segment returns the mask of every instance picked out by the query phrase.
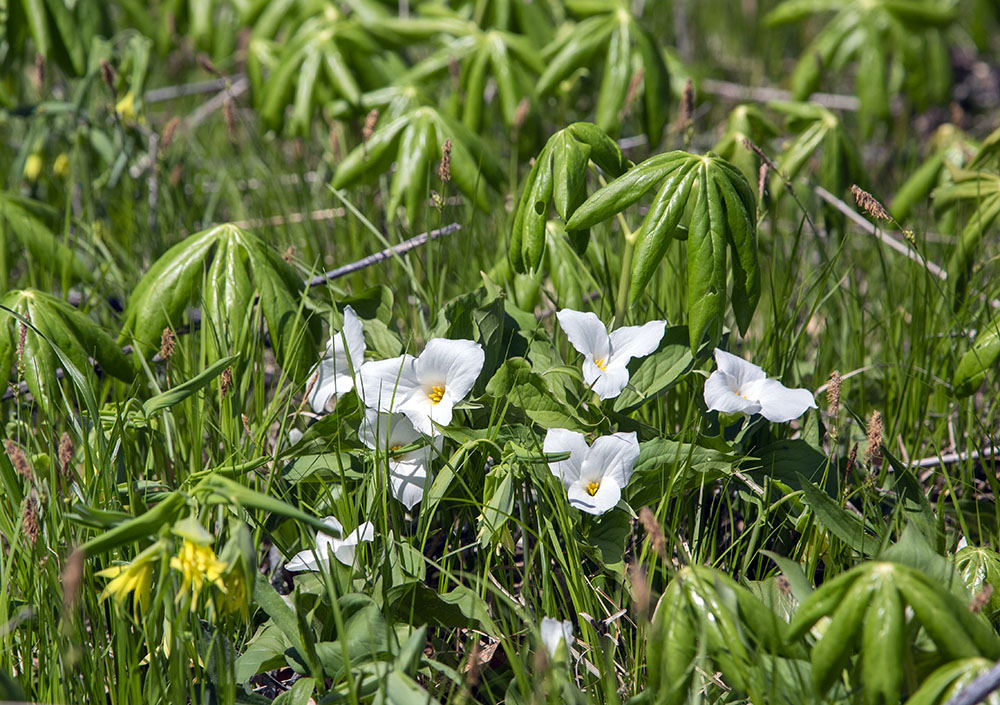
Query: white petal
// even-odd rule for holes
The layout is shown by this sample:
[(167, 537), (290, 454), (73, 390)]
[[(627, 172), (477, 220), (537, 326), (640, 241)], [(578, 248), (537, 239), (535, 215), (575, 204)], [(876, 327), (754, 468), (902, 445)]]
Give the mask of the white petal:
[(807, 409), (817, 407), (812, 393), (806, 389), (789, 389), (774, 379), (766, 379), (752, 385), (755, 389), (761, 409), (759, 413), (772, 422), (786, 422), (797, 418), (804, 414)]
[(349, 369), (345, 362), (339, 365), (334, 354), (323, 358), (313, 371), (309, 378), (309, 389), (308, 400), (312, 409), (316, 413), (325, 413), (328, 401), (335, 396), (349, 391), (354, 385), (353, 377), (349, 373)]
[(555, 453), (569, 451), (571, 455), (567, 459), (548, 463), (551, 473), (562, 480), (566, 486), (579, 479), (582, 464), (590, 451), (583, 434), (560, 428), (552, 428), (547, 431), (543, 444), (543, 453)]
[(335, 540), (333, 551), (334, 555), (338, 561), (345, 565), (352, 566), (354, 563), (356, 547), (359, 543), (373, 541), (374, 537), (374, 526), (369, 522), (364, 522), (346, 537), (341, 541)]
[(416, 361), (416, 374), (421, 383), (430, 390), (433, 385), (439, 384), (445, 388), (445, 392), (452, 400), (452, 405), (465, 398), (471, 390), (480, 374), (485, 360), (485, 354), (480, 344), (470, 340), (431, 339)]
[(398, 407), (398, 411), (406, 415), (414, 428), (421, 433), (431, 436), (439, 435), (439, 430), (434, 427), (434, 423), (446, 426), (452, 421), (452, 402), (447, 398), (442, 398), (441, 403), (434, 403), (424, 390), (416, 389), (411, 396)]
[(750, 415), (760, 412), (760, 406), (755, 399), (748, 399), (733, 392), (729, 384), (730, 378), (721, 369), (713, 372), (705, 382), (704, 391), (704, 398), (709, 411), (720, 411), (724, 413), (743, 413)]
[(316, 558), (316, 553), (312, 550), (307, 550), (298, 553), (289, 560), (284, 569), (289, 572), (315, 571), (319, 570)]
[(293, 428), (288, 431), (288, 437), (289, 445), (293, 446), (301, 440), (304, 435), (304, 433), (298, 429)]
[(610, 340), (606, 327), (593, 312), (581, 312), (570, 309), (562, 309), (556, 314), (560, 324), (574, 348), (588, 358), (594, 361), (601, 361), (606, 363), (610, 355)]
[(603, 370), (587, 357), (583, 364), (583, 375), (585, 381), (599, 398), (604, 399), (617, 397), (627, 386), (630, 374), (624, 364), (610, 363)]
[(582, 466), (581, 477), (589, 479), (594, 478), (612, 479), (621, 488), (625, 486), (632, 475), (634, 464), (639, 455), (640, 451), (636, 433), (632, 432), (627, 433), (620, 432), (599, 437), (595, 440)]
[[(343, 528), (341, 523), (333, 516), (327, 516), (320, 521), (325, 525), (329, 527), (341, 535), (343, 534)], [(326, 536), (326, 534), (319, 534), (319, 536)]]
[(572, 623), (568, 620), (560, 621), (556, 619), (546, 617), (542, 619), (540, 627), (540, 633), (543, 644), (551, 657), (555, 657), (560, 643), (565, 643), (569, 650), (569, 645), (573, 640), (573, 628)]
[(766, 375), (762, 368), (739, 357), (717, 348), (713, 351), (715, 359), (720, 371), (730, 378), (730, 385), (739, 388), (752, 381), (765, 379)]
[(647, 356), (656, 350), (664, 334), (666, 321), (652, 321), (640, 326), (623, 327), (610, 332), (610, 361), (626, 365), (633, 358)]
[(394, 410), (407, 401), (420, 387), (414, 368), (415, 358), (408, 355), (380, 361), (373, 361), (363, 364), (359, 372), (360, 395), (368, 407), (387, 412)]
[(391, 460), (389, 462), (391, 489), (394, 497), (398, 500), (409, 510), (422, 500), (425, 490), (433, 480), (433, 476), (429, 470), (429, 464), (420, 450), (411, 454), (407, 454), (397, 461)]
[(352, 307), (349, 305), (344, 308), (344, 322), (341, 336), (346, 344), (346, 355), (352, 371), (355, 375), (364, 362), (364, 357), (366, 350), (366, 345), (364, 340), (362, 323)]
[(359, 439), (369, 448), (375, 450), (384, 450), (389, 447), (388, 438), (391, 417), (396, 415), (378, 411), (367, 407), (364, 418), (359, 429)]
[(613, 478), (605, 477), (599, 481), (599, 487), (593, 496), (589, 491), (589, 482), (585, 479), (578, 480), (567, 488), (567, 492), (570, 505), (585, 512), (595, 515), (603, 514), (616, 506), (621, 496), (621, 488)]

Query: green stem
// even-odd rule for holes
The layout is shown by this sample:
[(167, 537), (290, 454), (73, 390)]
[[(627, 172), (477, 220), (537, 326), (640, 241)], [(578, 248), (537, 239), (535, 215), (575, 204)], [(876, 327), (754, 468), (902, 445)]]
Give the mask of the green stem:
[(619, 282), (613, 326), (617, 328), (624, 324), (632, 272), (632, 262), (634, 254), (636, 235), (628, 227), (620, 213), (617, 216), (625, 237), (625, 249), (622, 256), (622, 267)]

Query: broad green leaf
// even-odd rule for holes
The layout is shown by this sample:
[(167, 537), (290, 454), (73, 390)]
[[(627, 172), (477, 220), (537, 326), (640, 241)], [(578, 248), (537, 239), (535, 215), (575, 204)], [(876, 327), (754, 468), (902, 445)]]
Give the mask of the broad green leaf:
[(799, 479), (803, 492), (803, 501), (815, 514), (821, 525), (853, 549), (865, 555), (874, 555), (879, 546), (879, 539), (869, 534), (863, 521), (842, 507), (831, 497), (817, 486), (799, 475)]
[(523, 411), (528, 418), (545, 428), (558, 427), (581, 431), (584, 424), (570, 407), (556, 398), (550, 390), (544, 378), (532, 371), (528, 362), (522, 358), (512, 358), (502, 365), (487, 385), (485, 392), (502, 403), (508, 403), (512, 406)]
[(94, 556), (111, 550), (125, 544), (146, 539), (156, 534), (163, 527), (172, 523), (186, 505), (186, 497), (181, 492), (172, 492), (155, 506), (142, 514), (128, 519), (111, 529), (89, 540), (80, 547), (87, 556)]

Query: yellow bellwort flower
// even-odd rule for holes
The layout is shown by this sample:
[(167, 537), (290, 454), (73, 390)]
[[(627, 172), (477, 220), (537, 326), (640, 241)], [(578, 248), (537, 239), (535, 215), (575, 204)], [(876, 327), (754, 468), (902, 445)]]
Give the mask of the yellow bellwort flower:
[(178, 601), (190, 590), (192, 598), (192, 608), (197, 608), (198, 598), (203, 588), (208, 584), (214, 584), (223, 594), (227, 591), (222, 577), (227, 568), (227, 564), (219, 559), (211, 547), (185, 539), (178, 553), (170, 559), (170, 567), (178, 571), (182, 577), (182, 584), (177, 597)]
[(133, 597), (133, 610), (136, 614), (147, 609), (151, 600), (151, 590), (155, 563), (160, 560), (164, 547), (162, 542), (157, 542), (142, 552), (129, 564), (112, 566), (96, 573), (100, 577), (110, 578), (111, 580), (99, 596), (101, 600), (113, 597), (116, 603), (121, 605), (131, 592)]

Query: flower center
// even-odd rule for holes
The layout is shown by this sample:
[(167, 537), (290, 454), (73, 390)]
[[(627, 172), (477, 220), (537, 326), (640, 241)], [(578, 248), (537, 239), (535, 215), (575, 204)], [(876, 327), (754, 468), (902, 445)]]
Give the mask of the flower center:
[(590, 481), (587, 486), (587, 491), (590, 496), (595, 496), (598, 491), (600, 487), (600, 481)]
[(403, 446), (400, 444), (395, 444), (390, 447), (390, 451), (394, 452), (399, 450)]
[(428, 396), (432, 402), (435, 405), (441, 402), (445, 392), (445, 387), (442, 385), (433, 385), (428, 395)]
[(605, 371), (607, 366), (605, 357), (599, 359), (595, 358), (594, 363), (600, 370)]

